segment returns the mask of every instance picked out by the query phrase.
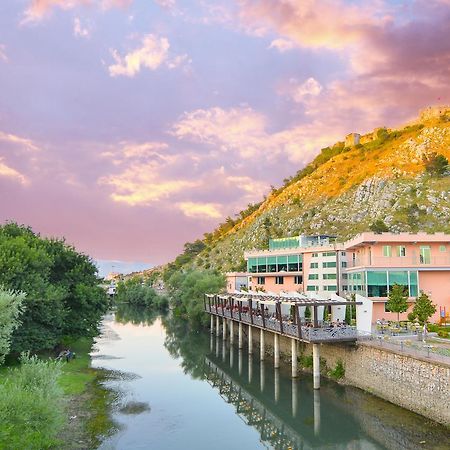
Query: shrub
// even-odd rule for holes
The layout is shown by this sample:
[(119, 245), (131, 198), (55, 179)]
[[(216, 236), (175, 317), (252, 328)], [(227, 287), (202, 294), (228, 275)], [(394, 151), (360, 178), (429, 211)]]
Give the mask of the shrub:
[(438, 331), (438, 336), (444, 338), (449, 338), (450, 335), (448, 331), (445, 331), (442, 330)]
[(343, 378), (345, 375), (345, 367), (343, 361), (340, 359), (339, 359), (336, 364), (335, 368), (329, 371), (329, 376), (332, 378), (337, 380)]
[(313, 356), (311, 355), (300, 355), (299, 357), (299, 361), (302, 367), (307, 368), (312, 368), (313, 366)]

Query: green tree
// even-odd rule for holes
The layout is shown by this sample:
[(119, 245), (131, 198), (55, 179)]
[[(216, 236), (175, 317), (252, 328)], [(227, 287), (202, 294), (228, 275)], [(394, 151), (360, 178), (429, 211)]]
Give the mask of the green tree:
[(422, 325), (429, 320), (428, 319), (436, 312), (436, 305), (432, 303), (430, 297), (425, 293), (422, 290), (417, 298), (411, 315), (413, 320), (417, 318)]
[(425, 171), (432, 175), (442, 176), (446, 172), (449, 163), (447, 159), (444, 155), (433, 152), (429, 156), (424, 156), (423, 160), (425, 165)]
[(23, 310), (23, 303), (25, 296), (25, 294), (21, 292), (16, 292), (0, 288), (0, 365), (3, 364), (5, 356), (9, 353), (12, 332), (20, 325), (19, 317)]
[(407, 300), (408, 299), (405, 286), (396, 284), (395, 283), (389, 293), (388, 302), (387, 300), (386, 306), (389, 311), (397, 313), (397, 320), (399, 323), (399, 313), (406, 312), (408, 307)]
[(389, 230), (388, 226), (387, 226), (383, 220), (379, 219), (375, 221), (369, 226), (370, 230), (378, 234), (384, 232), (388, 232)]

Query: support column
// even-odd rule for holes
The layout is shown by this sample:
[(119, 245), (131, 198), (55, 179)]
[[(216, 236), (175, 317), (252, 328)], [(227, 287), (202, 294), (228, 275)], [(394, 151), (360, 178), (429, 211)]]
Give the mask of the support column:
[(211, 334), (214, 334), (214, 317), (211, 313), (210, 322), (210, 330)]
[(223, 324), (223, 341), (226, 341), (227, 337), (227, 320), (224, 316), (222, 320)]
[(274, 397), (275, 403), (278, 403), (280, 394), (280, 387), (279, 374), (279, 370), (280, 369), (276, 368), (274, 370)]
[(239, 322), (238, 327), (238, 345), (239, 349), (242, 349), (243, 347), (243, 327), (242, 322)]
[(319, 344), (313, 344), (313, 388), (316, 389), (320, 389), (320, 357)]
[(265, 358), (265, 333), (263, 329), (261, 329), (260, 332), (260, 359), (262, 362)]
[(253, 327), (250, 325), (249, 324), (248, 331), (248, 353), (251, 354), (253, 353), (253, 339), (252, 335), (253, 331)]
[(279, 368), (280, 362), (280, 358), (279, 339), (279, 335), (275, 333), (274, 334), (274, 368)]
[(216, 316), (216, 336), (218, 337), (220, 334), (220, 320), (219, 316)]
[(231, 318), (230, 320), (230, 344), (233, 345), (234, 343), (234, 322)]
[(291, 375), (292, 373), (292, 378), (296, 378), (298, 375), (298, 363), (297, 346), (297, 342), (295, 339), (291, 339), (291, 350), (292, 368)]

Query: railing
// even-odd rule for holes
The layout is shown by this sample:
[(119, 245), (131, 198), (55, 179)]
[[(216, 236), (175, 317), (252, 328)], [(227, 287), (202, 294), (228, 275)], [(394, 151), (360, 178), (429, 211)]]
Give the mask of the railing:
[(349, 259), (347, 263), (347, 267), (350, 268), (365, 266), (372, 267), (404, 267), (417, 266), (421, 267), (434, 266), (450, 266), (450, 256), (445, 254), (436, 256), (424, 257), (419, 255), (406, 257), (395, 256), (385, 257), (381, 256), (368, 258), (368, 256), (353, 260)]
[[(359, 336), (356, 327), (348, 326), (333, 327), (329, 326), (317, 327), (306, 326), (301, 326), (301, 339), (310, 342), (321, 342), (341, 340), (356, 340)], [(290, 321), (280, 320), (273, 317), (265, 317), (264, 321), (261, 315), (254, 315), (250, 316), (250, 313), (240, 313), (240, 322), (292, 337), (299, 339), (298, 326)], [(207, 311), (229, 319), (239, 321), (239, 312), (235, 310), (224, 309), (222, 314), (222, 308), (211, 306), (210, 311), (207, 305)]]

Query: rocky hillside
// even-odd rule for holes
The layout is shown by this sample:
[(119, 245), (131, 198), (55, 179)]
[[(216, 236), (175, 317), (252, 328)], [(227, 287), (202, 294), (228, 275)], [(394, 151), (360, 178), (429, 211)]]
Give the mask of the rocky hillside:
[(205, 235), (201, 251), (191, 258), (182, 258), (182, 265), (191, 265), (201, 268), (214, 268), (225, 271), (243, 268), (243, 250), (267, 247), (268, 238), (303, 234), (333, 234), (344, 240), (370, 228), (376, 220), (383, 222), (390, 231), (450, 231), (450, 176), (445, 164), (450, 157), (450, 107), (440, 107), (423, 111), (417, 122), (397, 130), (379, 128), (357, 140), (341, 142), (322, 150), (313, 162), (286, 181), (285, 185), (271, 193), (263, 202), (242, 212), (238, 221), (229, 220), (212, 233)]

